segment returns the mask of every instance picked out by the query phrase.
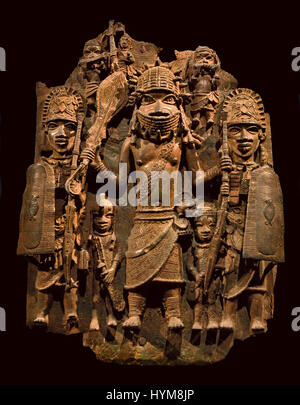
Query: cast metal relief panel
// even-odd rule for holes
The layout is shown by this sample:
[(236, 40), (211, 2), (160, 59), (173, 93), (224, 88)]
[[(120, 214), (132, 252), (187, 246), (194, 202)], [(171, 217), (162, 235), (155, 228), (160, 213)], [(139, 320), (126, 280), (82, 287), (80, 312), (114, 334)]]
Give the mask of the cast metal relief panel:
[(28, 259), (27, 324), (34, 329), (66, 334), (83, 333), (83, 345), (90, 347), (100, 361), (124, 364), (156, 365), (189, 364), (203, 365), (223, 360), (235, 342), (267, 331), (267, 320), (273, 318), (274, 302), (274, 287), (278, 264), (284, 261), (283, 235), (284, 231), (282, 194), (278, 177), (273, 168), (270, 120), (259, 94), (252, 90), (238, 87), (238, 81), (222, 68), (216, 51), (202, 45), (193, 50), (175, 50), (173, 62), (164, 62), (159, 57), (160, 49), (153, 44), (133, 39), (126, 31), (122, 23), (110, 21), (107, 29), (96, 38), (87, 41), (77, 65), (65, 83), (49, 88), (43, 83), (37, 83), (37, 122), (35, 160), (28, 170), (20, 220), (20, 228), (17, 252)]

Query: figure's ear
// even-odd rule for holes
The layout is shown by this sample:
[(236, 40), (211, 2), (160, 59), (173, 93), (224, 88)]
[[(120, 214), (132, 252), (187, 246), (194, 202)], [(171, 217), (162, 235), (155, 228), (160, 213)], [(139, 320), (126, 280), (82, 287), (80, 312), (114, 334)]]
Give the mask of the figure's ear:
[(40, 153), (45, 154), (49, 153), (53, 150), (52, 149), (49, 143), (48, 132), (47, 126), (45, 125), (43, 125), (42, 134), (43, 132), (43, 137), (41, 137), (40, 149)]
[(266, 134), (265, 131), (264, 131), (261, 129), (260, 128), (259, 135), (260, 142), (264, 142), (266, 138)]

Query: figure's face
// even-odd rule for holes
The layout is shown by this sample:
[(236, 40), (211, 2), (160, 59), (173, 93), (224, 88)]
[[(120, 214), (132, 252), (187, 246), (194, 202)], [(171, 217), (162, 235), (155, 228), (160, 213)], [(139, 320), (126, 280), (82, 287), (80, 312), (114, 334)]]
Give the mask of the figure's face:
[(98, 214), (93, 216), (93, 226), (96, 231), (100, 233), (105, 233), (110, 231), (112, 227), (112, 224), (114, 215), (113, 208), (111, 207), (101, 207)]
[(207, 51), (200, 51), (195, 53), (195, 62), (202, 65), (213, 65), (217, 62), (216, 61), (214, 57), (213, 54)]
[(71, 152), (74, 146), (76, 132), (77, 126), (74, 122), (65, 120), (52, 120), (47, 123), (47, 132), (48, 140), (52, 150), (56, 152), (61, 155), (64, 155)]
[(178, 108), (175, 96), (170, 93), (162, 92), (147, 92), (142, 98), (141, 104), (139, 110), (142, 114), (147, 115), (151, 117), (166, 118), (174, 113), (178, 112)]
[(125, 49), (129, 46), (129, 42), (127, 37), (125, 36), (124, 36), (120, 38), (119, 45), (121, 49)]
[(229, 122), (228, 127), (228, 145), (234, 161), (234, 156), (247, 160), (252, 157), (253, 157), (259, 146), (260, 142), (261, 129), (259, 125), (246, 123), (231, 124), (231, 126)]
[(195, 230), (195, 237), (198, 242), (207, 242), (211, 240), (214, 232), (215, 224), (215, 220), (213, 216), (206, 215), (202, 215), (197, 222)]
[(94, 58), (98, 56), (99, 56), (100, 59), (101, 49), (101, 47), (99, 46), (93, 45), (89, 45), (84, 48), (83, 55), (86, 58)]

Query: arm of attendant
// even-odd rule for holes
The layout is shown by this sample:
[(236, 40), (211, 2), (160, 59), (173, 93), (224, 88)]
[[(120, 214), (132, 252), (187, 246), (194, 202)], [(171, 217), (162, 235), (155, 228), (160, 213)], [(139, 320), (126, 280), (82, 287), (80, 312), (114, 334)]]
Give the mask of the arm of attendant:
[(192, 248), (191, 246), (188, 251), (187, 257), (186, 268), (187, 273), (194, 279), (192, 280), (196, 280), (197, 273), (197, 269), (194, 264), (194, 260)]

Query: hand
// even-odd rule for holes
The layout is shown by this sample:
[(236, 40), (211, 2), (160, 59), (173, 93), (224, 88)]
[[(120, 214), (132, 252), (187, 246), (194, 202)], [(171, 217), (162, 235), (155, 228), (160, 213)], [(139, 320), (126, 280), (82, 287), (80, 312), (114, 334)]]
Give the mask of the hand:
[(113, 61), (111, 67), (112, 72), (115, 72), (119, 70), (119, 66), (117, 61)]
[(201, 146), (204, 140), (204, 137), (200, 136), (200, 135), (193, 131), (191, 131), (192, 138), (194, 142), (196, 149), (199, 149)]
[(102, 273), (102, 277), (103, 275), (104, 277), (103, 279), (105, 283), (110, 284), (112, 283), (115, 277), (115, 272), (117, 271), (113, 268), (110, 268), (110, 269)]
[(101, 167), (103, 164), (103, 162), (101, 158), (99, 150), (97, 150), (94, 156), (92, 161), (91, 161), (90, 165), (93, 169), (97, 171), (101, 171)]
[(231, 172), (232, 170), (232, 162), (230, 157), (228, 156), (222, 156), (221, 159), (221, 169), (224, 171)]

